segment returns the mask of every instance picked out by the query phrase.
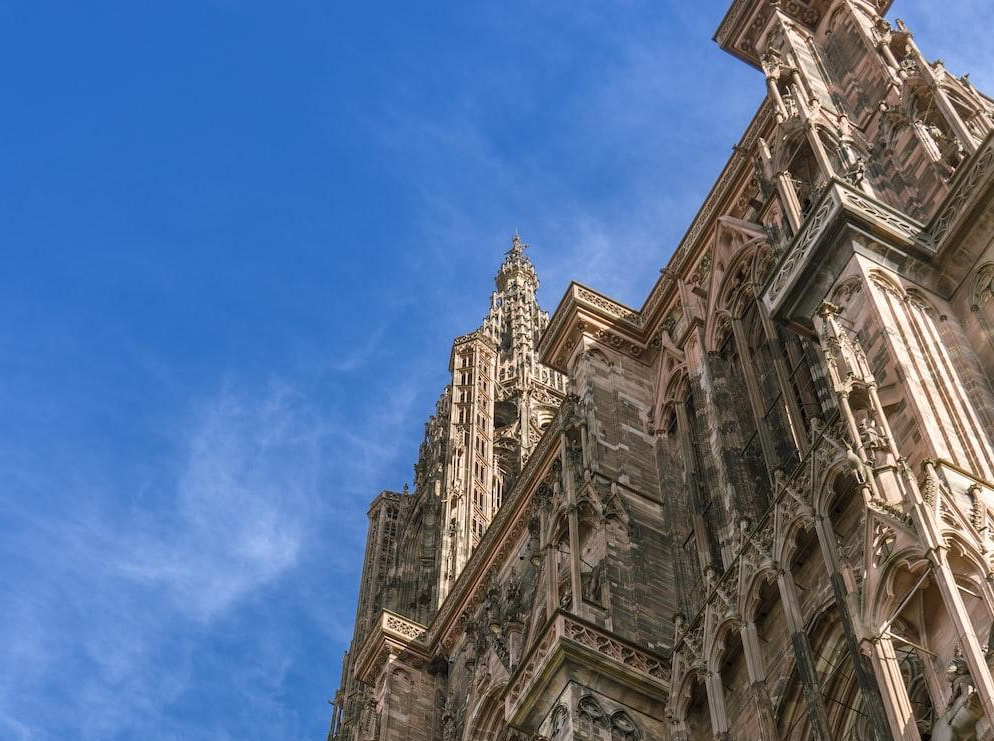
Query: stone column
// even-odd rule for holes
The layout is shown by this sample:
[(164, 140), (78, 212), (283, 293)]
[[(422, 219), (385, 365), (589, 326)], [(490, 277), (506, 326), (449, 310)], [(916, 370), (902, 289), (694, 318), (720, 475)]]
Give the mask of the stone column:
[(908, 694), (891, 639), (885, 635), (879, 637), (872, 642), (871, 658), (876, 674), (880, 679), (884, 701), (883, 705), (886, 710), (895, 741), (921, 741)]
[[(985, 713), (994, 719), (994, 682), (983, 651), (945, 554), (946, 548), (937, 526), (922, 497), (917, 481), (901, 456), (878, 394), (876, 382), (857, 341), (852, 340), (837, 321), (837, 308), (826, 302), (818, 309), (823, 322), (819, 332), (829, 371), (852, 440), (861, 440), (860, 432), (849, 402), (850, 389), (855, 385), (864, 391), (870, 403), (868, 412), (882, 433), (886, 448), (883, 465), (875, 465), (863, 447), (857, 447), (855, 454), (866, 477), (864, 498), (870, 494), (881, 497), (885, 501), (907, 507), (932, 569), (940, 595), (953, 623)], [(849, 368), (844, 381), (841, 375), (839, 361)], [(929, 463), (926, 463), (926, 475), (934, 475)]]
[[(901, 725), (887, 722), (892, 719), (892, 713), (884, 713), (885, 702), (882, 698), (878, 680), (885, 680), (885, 675), (873, 673), (860, 649), (855, 624), (850, 608), (848, 595), (856, 593), (856, 584), (847, 581), (840, 567), (834, 531), (828, 516), (818, 515), (816, 519), (816, 530), (821, 551), (829, 577), (846, 644), (847, 652), (853, 664), (856, 678), (861, 693), (871, 729), (877, 741), (895, 741), (902, 738), (911, 741), (915, 738), (903, 735), (900, 731)], [(907, 699), (907, 692), (902, 683), (901, 688), (889, 691), (887, 695), (902, 693)]]
[(582, 596), (578, 510), (572, 476), (572, 472), (567, 453), (569, 442), (565, 433), (560, 435), (560, 458), (562, 470), (562, 483), (564, 487), (568, 511), (568, 520), (570, 551), (570, 567), (572, 598), (571, 607), (573, 614), (581, 615)]
[(777, 737), (777, 728), (771, 700), (766, 684), (764, 667), (761, 648), (756, 627), (752, 621), (744, 624), (740, 627), (740, 632), (750, 685), (750, 696), (757, 715), (760, 734), (760, 741), (780, 741)]
[[(765, 409), (763, 404), (762, 393), (754, 371), (755, 362), (750, 352), (747, 338), (743, 328), (741, 319), (736, 317), (731, 320), (734, 338), (739, 352), (741, 371), (743, 375), (755, 423), (768, 473), (776, 470), (779, 466), (774, 449), (765, 420)], [(753, 513), (757, 515), (762, 513)]]
[(802, 221), (801, 207), (788, 172), (784, 170), (777, 172), (772, 172), (772, 155), (766, 142), (760, 139), (758, 143), (760, 158), (766, 168), (771, 171), (771, 178), (775, 183), (780, 199), (783, 211), (794, 234), (799, 231)]
[(959, 592), (953, 572), (947, 560), (945, 546), (931, 548), (927, 556), (933, 565), (933, 572), (936, 576), (936, 583), (959, 637), (961, 649), (968, 666), (979, 697), (987, 717), (994, 719), (994, 679), (988, 666), (985, 655), (966, 607)]
[(814, 656), (805, 628), (794, 581), (789, 569), (781, 568), (777, 575), (777, 582), (794, 652), (795, 663), (809, 714), (809, 720), (813, 735), (820, 741), (837, 741), (830, 736), (823, 694), (816, 669)]
[[(956, 630), (964, 658), (968, 666), (987, 718), (994, 718), (994, 681), (982, 647), (967, 609), (960, 592), (946, 554), (947, 548), (938, 531), (937, 525), (926, 507), (916, 480), (904, 460), (899, 457), (893, 435), (881, 405), (875, 384), (870, 384), (868, 391), (877, 424), (882, 428), (890, 453), (897, 461), (896, 471), (881, 478), (878, 483), (881, 489), (895, 489), (894, 493), (885, 496), (896, 496), (909, 505), (915, 528), (926, 550), (926, 555), (931, 565), (937, 587)], [(930, 465), (926, 463), (927, 472)]]
[(769, 73), (766, 78), (767, 88), (769, 97), (773, 100), (777, 118), (779, 122), (786, 120), (788, 113), (777, 84), (777, 78)]
[(826, 151), (823, 143), (818, 135), (817, 127), (808, 119), (807, 126), (807, 137), (816, 159), (823, 170), (826, 180), (828, 180), (837, 174)]
[(911, 48), (911, 53), (917, 57), (919, 67), (922, 71), (922, 75), (928, 82), (935, 101), (942, 114), (967, 152), (972, 153), (976, 151), (978, 144), (941, 86), (939, 78), (935, 71), (922, 54), (909, 33), (908, 43)]
[(692, 522), (696, 549), (698, 556), (701, 575), (706, 574), (713, 565), (712, 545), (717, 549), (717, 534), (709, 532), (704, 517), (704, 502), (701, 493), (702, 484), (701, 480), (702, 472), (698, 470), (689, 426), (692, 422), (683, 403), (676, 404), (677, 423), (683, 451), (684, 467), (684, 483), (692, 505)]
[(808, 440), (805, 434), (805, 428), (804, 419), (797, 400), (791, 388), (790, 375), (785, 359), (787, 354), (780, 352), (782, 346), (777, 329), (769, 315), (769, 311), (761, 299), (755, 298), (755, 303), (757, 312), (761, 320), (767, 341), (773, 345), (775, 351), (771, 353), (774, 367), (781, 393), (789, 417), (796, 446), (802, 456), (808, 447)]
[(712, 731), (715, 741), (732, 741), (729, 732), (729, 722), (724, 697), (724, 690), (719, 672), (710, 671), (705, 678), (705, 685), (711, 716)]
[(540, 511), (541, 548), (543, 555), (543, 569), (545, 581), (546, 611), (546, 620), (551, 619), (559, 604), (558, 589), (558, 577), (556, 565), (556, 556), (554, 543), (550, 539), (550, 529), (549, 517), (543, 502)]

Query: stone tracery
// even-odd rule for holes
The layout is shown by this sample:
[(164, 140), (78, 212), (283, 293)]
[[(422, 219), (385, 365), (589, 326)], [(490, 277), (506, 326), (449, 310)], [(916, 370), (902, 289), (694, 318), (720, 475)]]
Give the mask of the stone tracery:
[(716, 37), (722, 46), (764, 72), (768, 94), (706, 202), (640, 310), (573, 283), (551, 318), (533, 300), (537, 277), (519, 236), (511, 240), (484, 325), (453, 344), (452, 379), (426, 429), (412, 494), (385, 492), (373, 505), (356, 632), (336, 706), (331, 736), (339, 740), (428, 741), (435, 739), (578, 739), (933, 741), (994, 738), (991, 630), (994, 613), (994, 439), (994, 248), (991, 237), (994, 147), (990, 101), (920, 53), (909, 29), (881, 18), (888, 2), (735, 0)]

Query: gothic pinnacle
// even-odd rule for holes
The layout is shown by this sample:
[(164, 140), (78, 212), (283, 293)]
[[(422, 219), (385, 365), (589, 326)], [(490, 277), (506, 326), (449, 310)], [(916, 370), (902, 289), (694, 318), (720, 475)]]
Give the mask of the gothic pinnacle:
[(524, 249), (527, 249), (529, 245), (523, 242), (516, 228), (511, 240), (512, 245), (506, 254), (513, 257), (522, 257), (524, 253)]

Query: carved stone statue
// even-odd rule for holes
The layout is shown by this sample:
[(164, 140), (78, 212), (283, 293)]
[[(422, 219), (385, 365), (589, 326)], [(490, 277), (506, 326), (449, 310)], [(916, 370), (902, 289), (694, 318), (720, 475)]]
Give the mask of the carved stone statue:
[(876, 464), (878, 451), (885, 451), (887, 447), (886, 439), (876, 423), (871, 417), (859, 423), (859, 430), (864, 449), (868, 459), (871, 463)]
[(581, 573), (581, 582), (582, 596), (584, 600), (599, 604), (601, 601), (601, 587), (603, 567), (600, 561), (590, 571)]
[(952, 695), (945, 712), (936, 719), (932, 729), (931, 741), (978, 741), (981, 721), (985, 721), (983, 709), (977, 693), (974, 681), (965, 660), (957, 656), (951, 662), (946, 673), (952, 688)]

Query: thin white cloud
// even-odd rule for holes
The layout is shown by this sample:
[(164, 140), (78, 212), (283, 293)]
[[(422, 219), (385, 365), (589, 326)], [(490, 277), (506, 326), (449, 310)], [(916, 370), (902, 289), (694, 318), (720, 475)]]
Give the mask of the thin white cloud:
[[(722, 88), (722, 106), (715, 106), (710, 81), (700, 78), (702, 68), (715, 76), (714, 66), (700, 63), (703, 55), (712, 58), (722, 53), (707, 41), (710, 31), (697, 14), (656, 13), (644, 5), (637, 13), (648, 20), (645, 26), (617, 28), (618, 8), (613, 4), (583, 4), (568, 23), (594, 29), (606, 63), (576, 68), (584, 76), (573, 78), (570, 50), (556, 46), (561, 9), (532, 29), (514, 29), (515, 42), (525, 48), (542, 47), (545, 76), (564, 75), (576, 89), (562, 95), (557, 109), (540, 121), (545, 127), (522, 134), (529, 140), (509, 150), (501, 141), (500, 114), (543, 107), (539, 86), (515, 88), (503, 80), (485, 77), (458, 97), (428, 107), (405, 97), (368, 124), (378, 126), (399, 170), (408, 172), (407, 188), (420, 194), (419, 250), (432, 300), (463, 315), (472, 300), (485, 309), (480, 283), (467, 281), (467, 271), (494, 270), (511, 232), (517, 225), (534, 248), (533, 256), (545, 288), (546, 301), (556, 301), (570, 279), (578, 279), (629, 303), (640, 304), (716, 177), (741, 129), (763, 97), (761, 76), (729, 59), (733, 79), (752, 80), (753, 85)], [(672, 58), (669, 45), (659, 40), (675, 25), (685, 27), (687, 37), (702, 39), (687, 57)], [(565, 139), (575, 143), (577, 151), (546, 157)], [(515, 25), (515, 12), (494, 13), (495, 24)], [(549, 168), (550, 162), (568, 163), (568, 169)], [(507, 95), (507, 100), (488, 100), (487, 95)]]
[[(447, 335), (472, 329), (486, 308), (488, 282), (515, 225), (532, 245), (549, 309), (570, 278), (577, 278), (629, 303), (638, 304), (690, 220), (762, 94), (760, 74), (739, 64), (744, 87), (716, 92), (697, 73), (695, 58), (671, 59), (657, 25), (624, 29), (603, 21), (608, 4), (580, 3), (581, 21), (604, 29), (604, 43), (614, 44), (613, 60), (574, 94), (562, 119), (581, 129), (565, 137), (583, 144), (564, 160), (591, 163), (587, 177), (601, 168), (611, 179), (611, 192), (591, 197), (573, 173), (551, 168), (541, 149), (557, 145), (556, 132), (538, 132), (534, 152), (509, 151), (495, 139), (490, 106), (473, 97), (450, 101), (445, 109), (395, 106), (379, 120), (383, 137), (423, 208), (413, 236), (408, 283), (382, 292), (414, 294), (431, 306), (442, 353), (398, 358), (390, 369), (372, 368), (371, 360), (393, 330), (382, 323), (338, 356), (316, 351), (310, 374), (363, 371), (362, 386), (352, 385), (348, 416), (326, 399), (319, 401), (299, 383), (274, 383), (261, 391), (232, 384), (197, 408), (176, 435), (177, 457), (148, 463), (163, 471), (132, 511), (104, 490), (115, 477), (71, 480), (71, 508), (23, 525), (32, 534), (31, 557), (44, 565), (23, 578), (30, 588), (0, 584), (4, 616), (0, 629), (0, 737), (27, 740), (55, 738), (107, 739), (134, 729), (156, 728), (156, 739), (191, 738), (187, 725), (169, 711), (173, 703), (198, 687), (193, 665), (209, 637), (232, 629), (240, 609), (296, 579), (310, 618), (340, 646), (349, 639), (354, 605), (341, 598), (343, 581), (354, 580), (360, 565), (367, 502), (379, 489), (400, 486), (416, 458), (418, 438), (445, 373)], [(909, 21), (927, 57), (944, 56), (951, 72), (971, 72), (977, 86), (994, 92), (991, 37), (994, 7), (988, 3), (897, 0), (894, 11)], [(276, 625), (267, 640), (253, 637), (254, 650), (223, 667), (226, 677), (256, 710), (258, 737), (266, 737), (268, 719), (280, 718), (282, 686), (292, 666)], [(542, 107), (541, 93), (506, 83), (507, 106)], [(34, 490), (50, 485), (51, 473), (38, 468), (16, 472), (19, 488)], [(712, 29), (696, 23), (697, 14), (676, 3), (679, 21), (705, 45)], [(672, 175), (683, 151), (697, 152), (695, 170)], [(334, 601), (317, 599), (325, 581), (337, 582)], [(549, 50), (568, 71), (570, 49), (562, 45)], [(201, 738), (225, 739), (228, 728), (200, 729)], [(328, 677), (315, 676), (317, 683), (334, 683), (333, 656), (328, 656)], [(682, 129), (668, 123), (678, 107), (686, 119)], [(169, 381), (173, 370), (165, 367), (155, 374)], [(700, 54), (721, 56), (709, 43)], [(53, 402), (38, 398), (36, 410)], [(305, 566), (319, 576), (302, 577)], [(499, 11), (510, 24), (516, 15)]]
[[(371, 480), (395, 457), (413, 394), (405, 385), (386, 409), (374, 408), (366, 419), (339, 419), (315, 412), (314, 400), (287, 384), (276, 382), (260, 392), (231, 385), (196, 410), (180, 434), (175, 490), (152, 502), (144, 492), (138, 511), (97, 489), (80, 487), (62, 517), (54, 518), (17, 511), (25, 531), (33, 534), (26, 567), (40, 569), (17, 584), (0, 586), (5, 612), (0, 634), (0, 737), (20, 739), (77, 738), (88, 740), (126, 736), (138, 728), (156, 727), (158, 739), (190, 738), (188, 721), (170, 712), (171, 705), (198, 688), (197, 653), (219, 630), (230, 636), (237, 608), (278, 585), (297, 569), (303, 552), (316, 546), (320, 526), (339, 512), (345, 520), (360, 520), (365, 507), (324, 488), (334, 472)], [(240, 688), (254, 707), (265, 707), (273, 730), (290, 721), (280, 700), (291, 653), (277, 634), (253, 638), (253, 651), (234, 658), (223, 668), (228, 682)], [(324, 622), (326, 612), (335, 611), (335, 622), (347, 622), (332, 606), (315, 605), (315, 619)], [(338, 542), (320, 566), (334, 575)], [(219, 728), (199, 737), (224, 738), (225, 730)], [(340, 563), (354, 569), (353, 559), (341, 557)], [(53, 696), (63, 704), (53, 713)]]
[(121, 573), (129, 578), (166, 588), (180, 610), (200, 619), (208, 619), (248, 593), (295, 565), (310, 513), (314, 510), (321, 429), (292, 389), (276, 385), (263, 399), (256, 401), (226, 390), (196, 416), (189, 438), (187, 459), (177, 485), (175, 526), (127, 535), (127, 558), (118, 564)]

